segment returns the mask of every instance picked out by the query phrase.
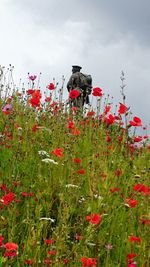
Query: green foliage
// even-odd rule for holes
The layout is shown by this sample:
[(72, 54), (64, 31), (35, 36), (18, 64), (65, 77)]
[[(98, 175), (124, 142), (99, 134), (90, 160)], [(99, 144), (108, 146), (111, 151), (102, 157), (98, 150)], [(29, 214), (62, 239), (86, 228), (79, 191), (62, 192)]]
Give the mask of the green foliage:
[[(127, 266), (127, 254), (134, 253), (138, 254), (135, 259), (137, 266), (149, 267), (150, 257), (148, 248), (149, 244), (149, 228), (150, 216), (148, 208), (149, 192), (134, 191), (133, 187), (137, 184), (148, 186), (150, 161), (150, 151), (146, 148), (133, 150), (125, 144), (126, 134), (120, 126), (108, 127), (98, 119), (86, 118), (65, 114), (61, 111), (54, 116), (49, 112), (44, 111), (38, 112), (28, 107), (26, 108), (16, 100), (12, 113), (8, 115), (2, 113), (0, 121), (1, 140), (0, 155), (1, 202), (0, 233), (4, 238), (4, 243), (13, 242), (19, 245), (18, 254), (15, 258), (4, 257), (5, 249), (2, 245), (0, 249), (3, 265), (8, 267), (25, 266), (25, 260), (33, 260), (33, 266), (44, 266), (44, 259), (52, 260), (52, 266), (64, 266), (63, 259), (69, 259), (68, 266), (91, 266), (82, 264), (80, 260), (83, 257), (97, 259), (97, 266), (112, 267)], [(91, 214), (99, 214), (102, 221), (98, 224), (91, 224), (85, 217)], [(4, 196), (12, 191), (15, 195), (13, 200), (4, 205)], [(129, 236), (136, 236), (143, 240), (139, 243), (129, 242)], [(132, 208), (127, 199), (134, 199), (139, 202)], [(55, 240), (51, 245), (45, 245), (45, 239)], [(73, 128), (67, 128), (69, 120), (75, 124)], [(51, 250), (57, 251), (53, 256), (47, 253)], [(58, 148), (63, 151), (59, 154), (53, 152)], [(75, 162), (74, 158), (81, 158), (80, 164)], [(122, 141), (117, 140), (121, 135)], [(143, 218), (148, 222), (142, 222)]]

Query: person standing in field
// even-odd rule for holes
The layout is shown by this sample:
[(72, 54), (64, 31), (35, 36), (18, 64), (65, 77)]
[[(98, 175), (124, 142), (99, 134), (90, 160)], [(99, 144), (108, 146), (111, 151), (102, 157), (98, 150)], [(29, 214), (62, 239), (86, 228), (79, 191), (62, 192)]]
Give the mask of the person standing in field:
[(69, 100), (71, 108), (73, 106), (80, 108), (83, 108), (84, 104), (89, 104), (89, 95), (91, 94), (92, 88), (92, 79), (91, 75), (87, 75), (80, 72), (80, 70), (83, 68), (74, 64), (72, 67), (72, 74), (67, 84), (67, 88), (69, 93)]

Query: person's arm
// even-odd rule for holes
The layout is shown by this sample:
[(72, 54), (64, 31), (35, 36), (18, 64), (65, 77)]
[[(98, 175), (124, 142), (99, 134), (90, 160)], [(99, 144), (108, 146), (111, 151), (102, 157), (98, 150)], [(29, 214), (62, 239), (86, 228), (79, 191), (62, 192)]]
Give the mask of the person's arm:
[(70, 90), (74, 88), (74, 75), (72, 75), (69, 80), (67, 84), (67, 88), (70, 93)]

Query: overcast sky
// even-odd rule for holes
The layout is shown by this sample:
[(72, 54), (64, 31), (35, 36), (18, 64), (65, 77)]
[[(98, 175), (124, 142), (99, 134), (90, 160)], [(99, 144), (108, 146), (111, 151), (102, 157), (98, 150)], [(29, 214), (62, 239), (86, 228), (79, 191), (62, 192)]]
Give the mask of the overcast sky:
[(53, 77), (60, 81), (63, 74), (67, 80), (71, 73), (71, 66), (77, 64), (82, 66), (82, 71), (92, 75), (93, 79), (93, 86), (97, 86), (101, 87), (106, 95), (109, 94), (114, 97), (114, 101), (121, 101), (120, 88), (120, 74), (122, 70), (124, 71), (127, 85), (125, 90), (127, 98), (126, 104), (131, 107), (133, 114), (142, 118), (144, 124), (150, 123), (150, 110), (149, 106), (150, 98), (150, 34), (149, 30), (150, 20), (150, 0), (44, 0), (0, 0), (0, 31), (1, 35), (0, 46), (0, 65), (8, 66), (10, 63), (16, 67), (14, 71), (17, 83), (20, 77), (27, 85), (27, 73), (38, 74), (42, 71), (41, 88), (45, 89), (46, 85), (51, 82)]

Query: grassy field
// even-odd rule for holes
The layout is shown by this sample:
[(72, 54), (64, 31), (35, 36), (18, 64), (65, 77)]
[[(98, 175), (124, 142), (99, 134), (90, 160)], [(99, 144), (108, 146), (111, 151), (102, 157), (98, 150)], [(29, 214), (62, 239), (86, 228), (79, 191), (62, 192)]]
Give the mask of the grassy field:
[[(129, 135), (129, 129), (143, 127), (139, 118), (135, 117), (128, 120), (128, 110), (123, 103), (113, 115), (107, 102), (98, 114), (91, 109), (84, 117), (74, 108), (65, 112), (62, 104), (52, 100), (52, 96), (47, 94), (43, 107), (41, 103), (41, 92), (32, 88), (32, 92), (14, 92), (12, 97), (1, 99), (0, 106), (0, 210), (0, 266), (9, 267), (38, 266), (71, 266), (82, 267), (86, 266), (107, 267), (150, 267), (150, 220), (149, 201), (150, 191), (149, 187), (150, 171), (150, 147), (147, 143), (148, 138), (144, 129), (142, 136)], [(51, 86), (50, 90), (56, 90)]]

